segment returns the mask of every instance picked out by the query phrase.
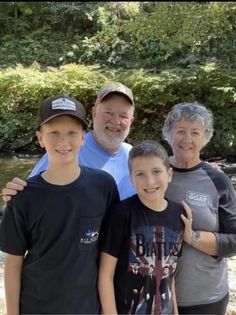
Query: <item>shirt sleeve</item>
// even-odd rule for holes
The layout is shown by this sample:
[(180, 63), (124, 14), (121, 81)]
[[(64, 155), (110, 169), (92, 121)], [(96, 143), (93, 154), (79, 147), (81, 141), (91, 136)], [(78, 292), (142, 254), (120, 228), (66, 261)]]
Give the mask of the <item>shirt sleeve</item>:
[(110, 209), (111, 209), (116, 203), (117, 205), (120, 200), (118, 189), (117, 185), (114, 179), (112, 177), (110, 178), (112, 182), (110, 184), (110, 191), (111, 189), (110, 197), (108, 201), (108, 205), (107, 208)]
[(117, 206), (112, 209), (112, 210), (108, 212), (104, 219), (101, 230), (100, 245), (100, 251), (105, 252), (117, 258), (118, 258), (122, 248), (124, 240), (125, 240), (127, 234), (128, 222), (128, 221), (124, 212)]
[(7, 204), (0, 224), (0, 250), (9, 254), (23, 256), (27, 249), (27, 242), (29, 241), (29, 237), (26, 225), (22, 216), (20, 212), (16, 207), (14, 201), (12, 201)]
[(218, 249), (218, 256), (224, 257), (228, 257), (232, 256), (236, 254), (236, 196), (235, 191), (229, 178), (226, 174), (220, 186), (221, 187), (219, 191), (220, 195), (219, 204), (219, 219), (220, 229), (219, 233), (215, 233), (217, 241)]

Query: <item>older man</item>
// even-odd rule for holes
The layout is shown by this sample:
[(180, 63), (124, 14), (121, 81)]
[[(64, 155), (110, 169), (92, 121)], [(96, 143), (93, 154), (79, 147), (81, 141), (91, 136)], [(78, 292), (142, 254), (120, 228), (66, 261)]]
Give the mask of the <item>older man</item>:
[[(134, 194), (135, 191), (129, 179), (128, 162), (128, 153), (132, 146), (124, 142), (130, 131), (131, 125), (134, 119), (134, 105), (133, 94), (131, 90), (120, 82), (111, 82), (100, 89), (97, 95), (95, 105), (92, 109), (93, 126), (93, 130), (89, 132), (85, 135), (85, 144), (81, 149), (78, 158), (80, 164), (88, 167), (105, 170), (113, 176), (117, 184), (121, 199), (124, 199)], [(12, 197), (9, 196), (16, 194), (18, 190), (22, 190), (27, 183), (17, 178), (12, 181), (14, 182), (9, 182), (3, 190), (4, 200), (7, 201)], [(48, 163), (48, 158), (46, 154), (39, 160), (29, 176), (35, 175), (47, 169)]]

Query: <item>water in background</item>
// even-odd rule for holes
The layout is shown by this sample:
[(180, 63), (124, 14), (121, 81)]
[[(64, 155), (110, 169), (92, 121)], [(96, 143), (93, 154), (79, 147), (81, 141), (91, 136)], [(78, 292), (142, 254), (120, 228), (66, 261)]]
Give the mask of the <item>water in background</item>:
[[(24, 157), (21, 157), (0, 155), (0, 194), (1, 192), (3, 187), (5, 187), (6, 183), (16, 177), (23, 179), (27, 178), (31, 170), (38, 160), (36, 157), (32, 157), (24, 155)], [(0, 198), (0, 210), (1, 210), (4, 204), (1, 197)]]

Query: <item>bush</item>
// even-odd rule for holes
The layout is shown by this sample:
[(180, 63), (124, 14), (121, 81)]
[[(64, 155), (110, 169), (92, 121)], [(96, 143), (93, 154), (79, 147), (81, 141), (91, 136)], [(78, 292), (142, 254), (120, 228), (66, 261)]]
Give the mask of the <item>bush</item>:
[(187, 69), (175, 69), (161, 72), (157, 74), (149, 73), (143, 70), (134, 70), (127, 71), (115, 69), (102, 69), (97, 66), (86, 66), (71, 64), (55, 68), (50, 67), (45, 70), (40, 69), (39, 64), (33, 64), (30, 68), (25, 68), (19, 65), (15, 68), (8, 68), (0, 72), (0, 121), (1, 125), (0, 134), (2, 150), (10, 150), (17, 148), (16, 143), (24, 143), (24, 139), (32, 138), (34, 148), (38, 145), (34, 140), (34, 133), (38, 107), (42, 100), (49, 96), (61, 93), (66, 93), (78, 99), (84, 104), (88, 114), (90, 127), (92, 123), (90, 113), (95, 100), (98, 89), (106, 82), (110, 80), (120, 81), (130, 87), (134, 92), (136, 108), (135, 122), (127, 141), (133, 143), (138, 140), (150, 138), (161, 141), (161, 129), (165, 118), (168, 112), (175, 103), (186, 101), (192, 102), (196, 101), (204, 104), (212, 110), (215, 118), (215, 131), (213, 139), (203, 152), (207, 156), (225, 156), (236, 149), (235, 130), (235, 101), (236, 71), (219, 69), (212, 64), (201, 66), (197, 66)]

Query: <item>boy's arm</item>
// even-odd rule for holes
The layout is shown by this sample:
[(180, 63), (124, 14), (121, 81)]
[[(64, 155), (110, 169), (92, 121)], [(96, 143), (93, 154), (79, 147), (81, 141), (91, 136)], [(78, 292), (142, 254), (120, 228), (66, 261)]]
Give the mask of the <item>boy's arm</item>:
[(171, 292), (173, 303), (173, 307), (174, 315), (178, 315), (179, 314), (178, 312), (177, 301), (176, 297), (175, 282), (175, 278), (173, 278), (172, 286), (171, 288)]
[(5, 289), (6, 303), (7, 311), (7, 315), (19, 315), (19, 300), (20, 296), (21, 278), (23, 259), (24, 261), (24, 256), (19, 256), (7, 254), (6, 256), (5, 267), (4, 275)]
[(115, 269), (117, 262), (117, 258), (114, 257), (104, 252), (102, 252), (100, 258), (99, 270), (98, 287), (100, 298), (102, 310), (102, 314), (117, 314), (117, 313), (114, 290), (114, 285), (113, 281)]

